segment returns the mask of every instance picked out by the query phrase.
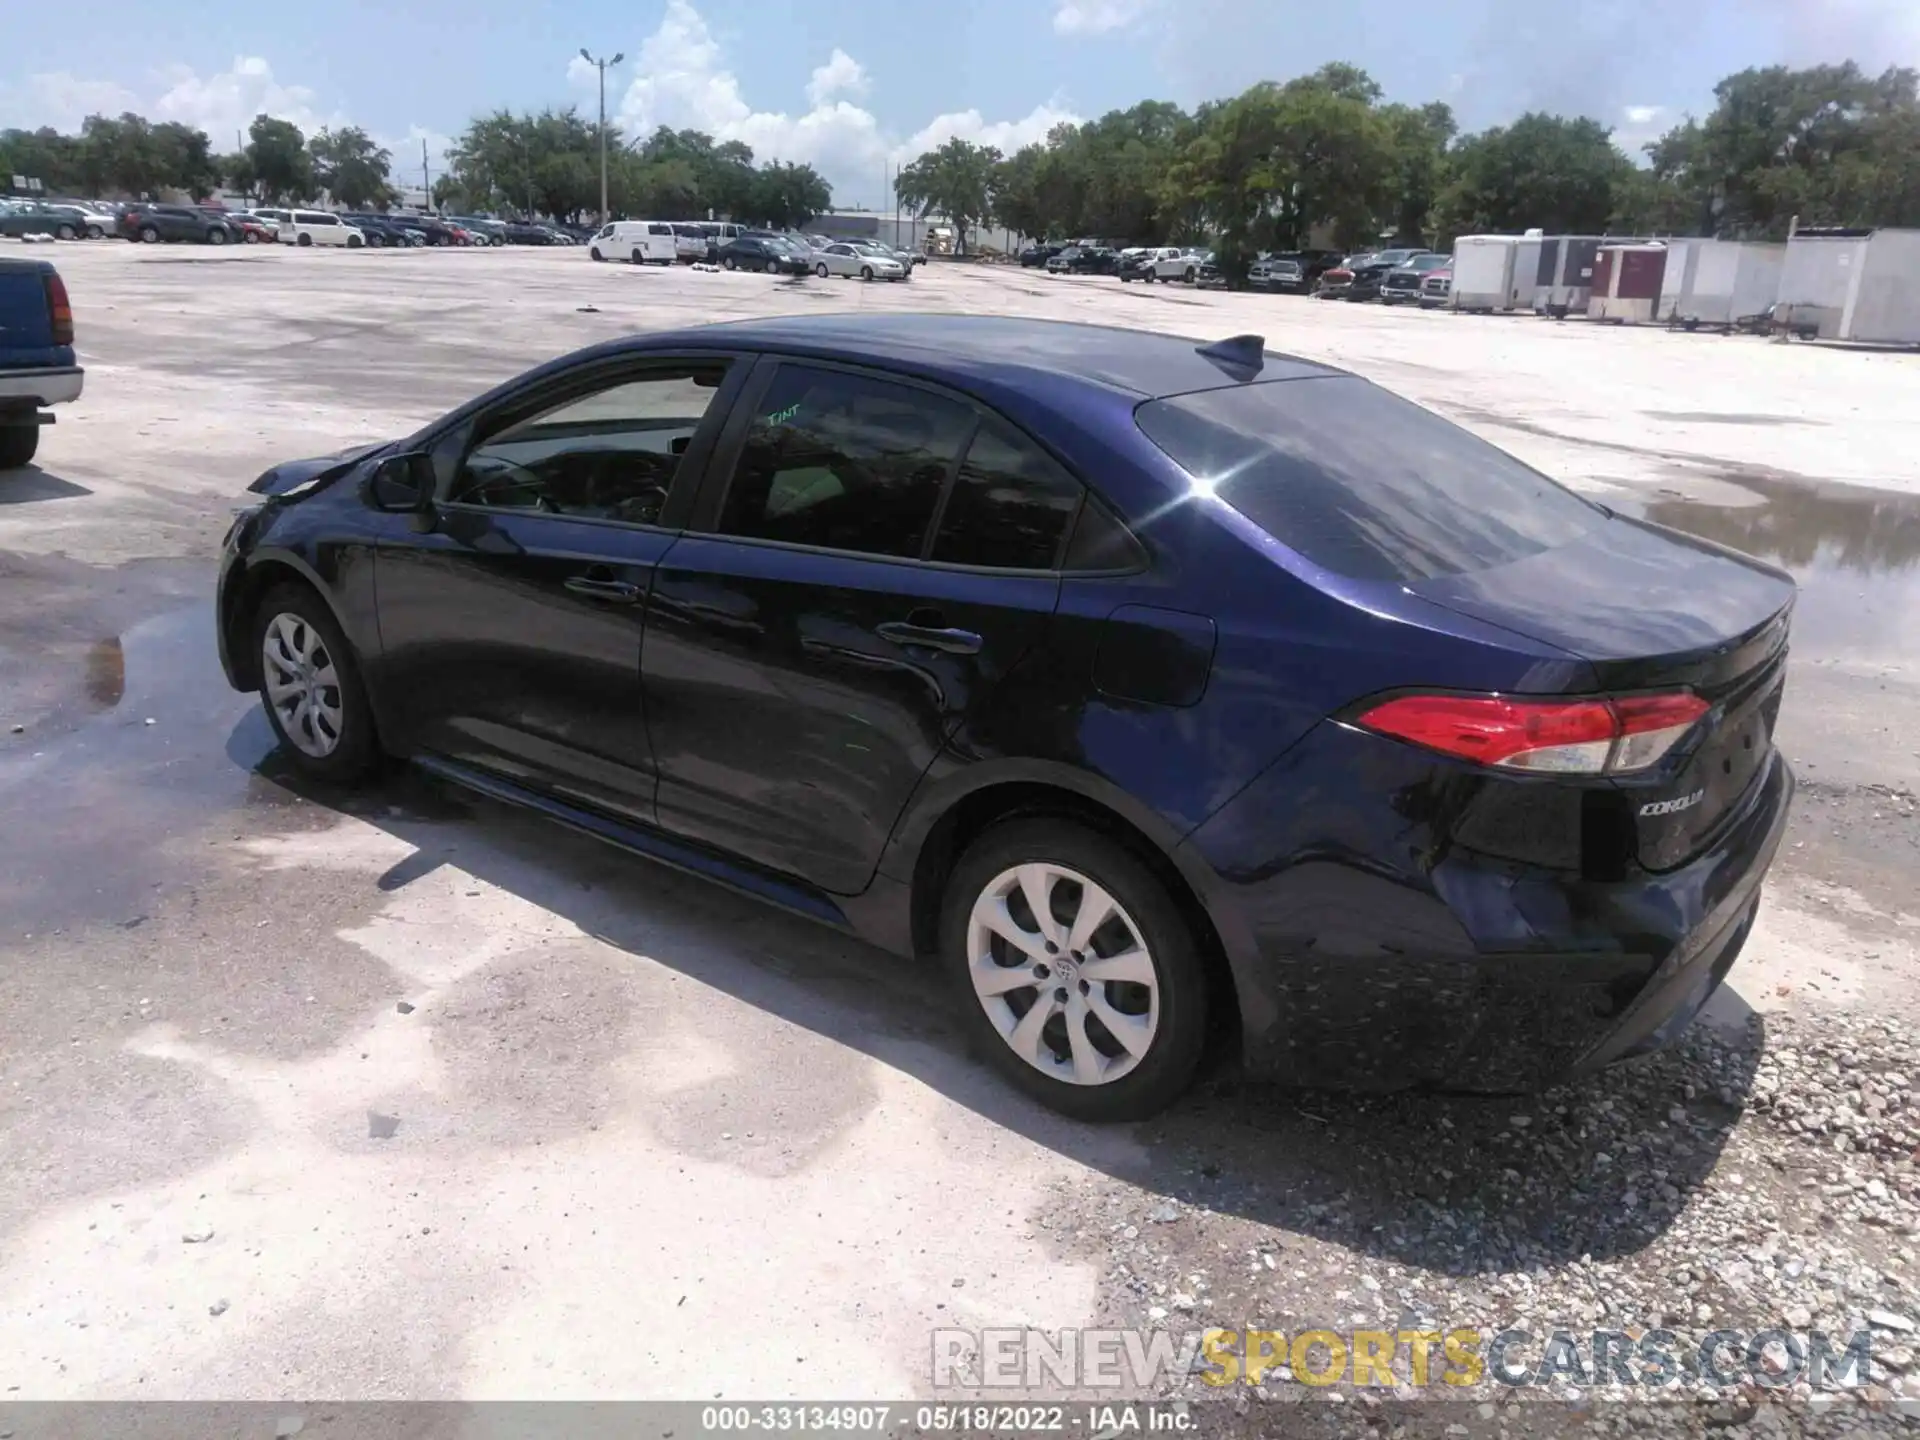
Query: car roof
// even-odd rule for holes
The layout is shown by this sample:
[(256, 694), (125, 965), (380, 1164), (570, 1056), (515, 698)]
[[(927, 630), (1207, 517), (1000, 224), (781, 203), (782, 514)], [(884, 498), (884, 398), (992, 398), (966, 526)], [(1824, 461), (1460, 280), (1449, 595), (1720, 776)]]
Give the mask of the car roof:
[[(1149, 398), (1213, 388), (1232, 382), (1216, 362), (1199, 353), (1207, 340), (1116, 327), (1005, 316), (897, 313), (782, 316), (727, 322), (649, 337), (651, 343), (712, 343), (717, 339), (749, 346), (811, 353), (821, 358), (889, 362), (937, 374), (941, 369), (960, 369), (976, 375), (1002, 374), (1010, 388), (1031, 388), (1037, 377), (1061, 377), (1087, 385)], [(1344, 373), (1302, 358), (1267, 352), (1259, 377), (1264, 382)]]

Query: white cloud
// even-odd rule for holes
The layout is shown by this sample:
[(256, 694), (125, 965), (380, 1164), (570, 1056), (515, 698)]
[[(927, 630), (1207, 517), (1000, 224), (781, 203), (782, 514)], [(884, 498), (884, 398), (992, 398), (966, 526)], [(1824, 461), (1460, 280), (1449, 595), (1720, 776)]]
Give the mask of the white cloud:
[(275, 78), (271, 65), (262, 56), (236, 57), (229, 70), (203, 77), (185, 65), (170, 66), (159, 73), (165, 89), (145, 110), (151, 119), (179, 121), (207, 131), (217, 151), (231, 148), (236, 133), (245, 131), (257, 115), (264, 114), (290, 121), (308, 133), (327, 125), (350, 123), (344, 113), (321, 110), (316, 93), (306, 86), (283, 84)]
[(865, 95), (871, 85), (863, 66), (836, 46), (827, 62), (813, 70), (807, 89), (808, 102), (818, 108), (830, 98), (843, 92), (857, 97)]
[(748, 103), (711, 30), (689, 0), (669, 0), (659, 27), (642, 41), (633, 60), (633, 76), (619, 104), (619, 118), (629, 136), (644, 137), (661, 125), (702, 130), (722, 141), (742, 141), (753, 149), (757, 160), (813, 164), (834, 186), (841, 201), (880, 202), (884, 167), (903, 163), (955, 136), (1007, 150), (1042, 139), (1055, 125), (1080, 118), (1057, 103), (1042, 104), (1020, 119), (990, 122), (977, 109), (939, 115), (904, 139), (886, 131), (872, 113), (842, 96), (863, 94), (867, 84), (865, 68), (839, 48), (813, 72), (808, 88), (809, 110), (799, 114), (756, 110)]
[(30, 75), (19, 85), (0, 85), (0, 125), (36, 129), (46, 125), (67, 134), (78, 131), (87, 116), (98, 113), (114, 116), (140, 105), (141, 96), (116, 82), (78, 77), (64, 71)]
[[(62, 72), (31, 75), (21, 86), (0, 86), (0, 125), (51, 126), (65, 133), (78, 132), (88, 115), (133, 111), (156, 122), (177, 121), (206, 131), (215, 154), (230, 151), (260, 113), (291, 121), (309, 136), (320, 128), (354, 123), (343, 110), (325, 105), (311, 87), (280, 82), (266, 58), (241, 55), (227, 70), (204, 76), (186, 65), (171, 65), (152, 72), (150, 87), (143, 92), (113, 81), (87, 79)], [(428, 165), (433, 176), (443, 174), (451, 136), (415, 123), (403, 133), (374, 133), (375, 141), (392, 152), (394, 183), (416, 188), (420, 182), (422, 141), (426, 141)]]
[(1133, 25), (1152, 7), (1152, 0), (1059, 0), (1053, 15), (1053, 29), (1062, 36), (1104, 34)]
[(1625, 123), (1614, 126), (1612, 137), (1614, 144), (1638, 164), (1645, 164), (1645, 147), (1665, 134), (1679, 123), (1679, 118), (1672, 106), (1640, 104), (1623, 106), (1620, 113)]

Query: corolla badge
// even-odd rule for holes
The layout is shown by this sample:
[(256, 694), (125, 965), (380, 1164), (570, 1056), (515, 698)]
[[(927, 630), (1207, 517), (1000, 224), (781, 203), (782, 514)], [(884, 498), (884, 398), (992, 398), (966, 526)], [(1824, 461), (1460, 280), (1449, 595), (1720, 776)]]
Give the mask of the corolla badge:
[(1638, 813), (1643, 818), (1662, 816), (1687, 810), (1700, 803), (1704, 797), (1704, 788), (1681, 797), (1642, 805)]

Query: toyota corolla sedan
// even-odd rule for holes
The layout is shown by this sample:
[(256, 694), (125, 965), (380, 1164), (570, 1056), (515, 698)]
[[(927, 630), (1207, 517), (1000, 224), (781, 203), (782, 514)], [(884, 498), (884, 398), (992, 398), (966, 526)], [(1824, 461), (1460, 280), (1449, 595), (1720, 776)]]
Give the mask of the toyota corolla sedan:
[(1725, 548), (1609, 512), (1433, 414), (1359, 378), (1263, 347), (1012, 318), (894, 314), (773, 318), (623, 338), (544, 364), (401, 440), (267, 470), (226, 539), (217, 613), (219, 651), (233, 686), (257, 693), (290, 761), (331, 782), (366, 780), (389, 757), (863, 938), (902, 958), (932, 960), (976, 1046), (1014, 1083), (1057, 1110), (1093, 1120), (1143, 1117), (1174, 1101), (1204, 1062), (1318, 1086), (1531, 1090), (1664, 1046), (1685, 1028), (1739, 955), (1788, 811), (1793, 778), (1774, 744), (1795, 588), (1783, 573)]

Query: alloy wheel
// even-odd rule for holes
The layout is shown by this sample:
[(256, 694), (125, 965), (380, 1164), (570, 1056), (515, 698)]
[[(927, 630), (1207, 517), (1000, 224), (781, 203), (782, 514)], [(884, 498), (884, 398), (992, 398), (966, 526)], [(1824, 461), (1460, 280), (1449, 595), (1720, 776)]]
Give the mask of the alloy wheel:
[(341, 742), (344, 719), (340, 681), (334, 660), (318, 630), (297, 613), (280, 612), (267, 624), (262, 639), (263, 688), (285, 738), (304, 754), (319, 760), (331, 755)]
[(1015, 1054), (1041, 1073), (1067, 1083), (1092, 1087), (1112, 1083), (1135, 1069), (1153, 1046), (1160, 1019), (1160, 987), (1154, 962), (1137, 924), (1114, 896), (1085, 875), (1062, 865), (1030, 861), (1003, 871), (986, 886), (973, 904), (967, 927), (967, 968), (975, 994), (997, 1032)]

